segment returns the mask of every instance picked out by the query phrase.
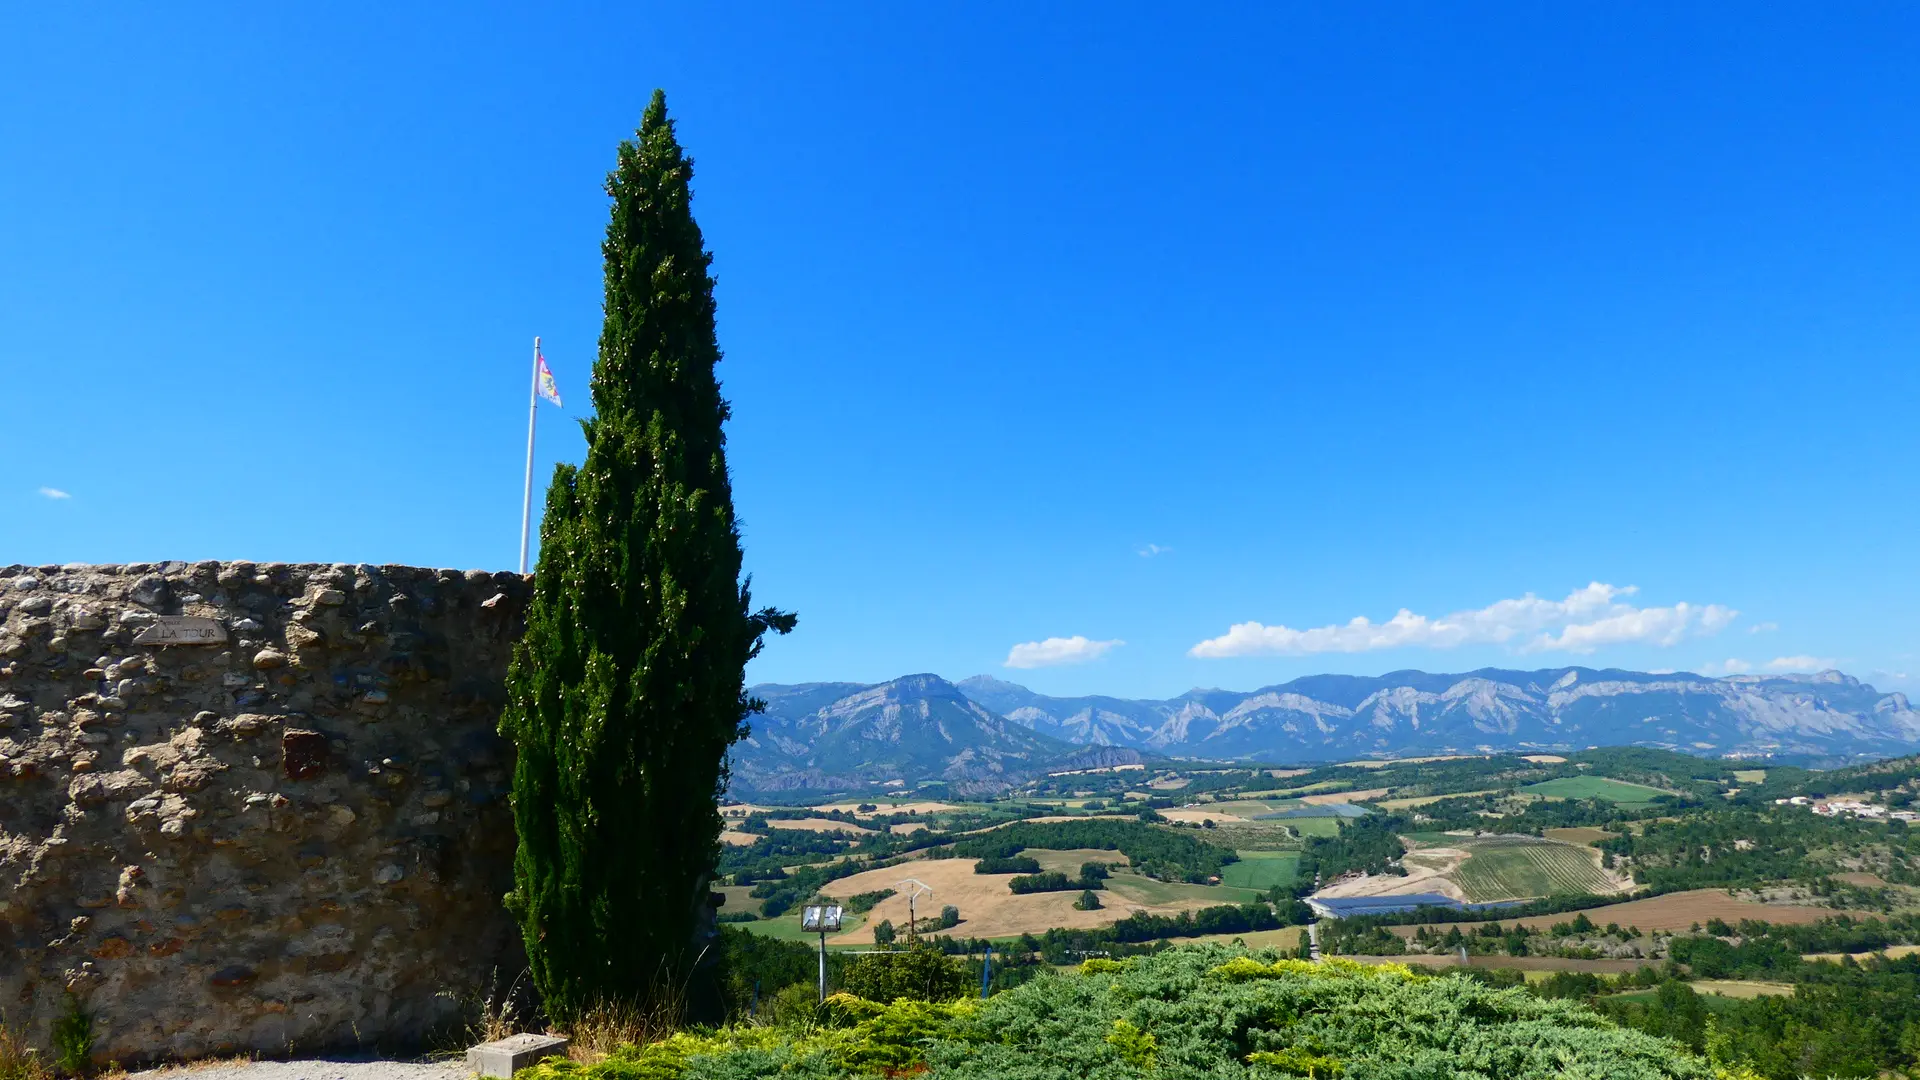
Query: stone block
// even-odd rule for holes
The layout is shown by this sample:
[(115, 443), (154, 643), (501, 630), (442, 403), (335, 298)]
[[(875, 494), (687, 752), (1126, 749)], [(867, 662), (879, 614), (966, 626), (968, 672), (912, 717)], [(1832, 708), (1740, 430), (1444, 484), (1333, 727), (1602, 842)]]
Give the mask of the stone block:
[(527, 1033), (521, 1033), (499, 1040), (470, 1047), (466, 1054), (466, 1064), (469, 1072), (485, 1077), (509, 1078), (517, 1071), (548, 1057), (565, 1056), (569, 1040), (559, 1037)]

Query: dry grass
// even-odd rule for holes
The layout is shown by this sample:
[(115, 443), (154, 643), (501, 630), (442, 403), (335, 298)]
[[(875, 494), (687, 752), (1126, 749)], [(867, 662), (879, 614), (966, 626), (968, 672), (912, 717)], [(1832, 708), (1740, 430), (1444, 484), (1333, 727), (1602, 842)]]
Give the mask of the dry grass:
[[(1581, 912), (1598, 925), (1616, 923), (1622, 927), (1637, 926), (1643, 931), (1681, 931), (1716, 917), (1735, 924), (1744, 919), (1793, 924), (1804, 924), (1846, 913), (1832, 908), (1766, 904), (1732, 898), (1723, 888), (1672, 893), (1646, 899), (1587, 909)], [(1511, 921), (1544, 930), (1554, 923), (1571, 921), (1575, 913), (1529, 917)]]
[(1299, 796), (1301, 802), (1316, 805), (1346, 804), (1373, 800), (1388, 794), (1391, 789), (1385, 788), (1377, 788), (1365, 790), (1317, 793)]
[(1564, 763), (1568, 760), (1563, 756), (1547, 754), (1523, 755), (1523, 760), (1537, 764), (1559, 764)]
[(1694, 981), (1692, 985), (1697, 992), (1744, 1000), (1765, 996), (1793, 996), (1795, 987), (1786, 983), (1750, 980), (1720, 980), (1704, 979)]
[(1211, 810), (1180, 808), (1171, 808), (1159, 811), (1160, 815), (1169, 821), (1199, 824), (1210, 819), (1216, 823), (1235, 822), (1244, 822), (1251, 819), (1228, 813), (1223, 810)]
[(685, 1018), (685, 1001), (681, 993), (659, 994), (660, 1000), (645, 1008), (629, 1003), (603, 1003), (589, 1008), (560, 1030), (568, 1039), (568, 1055), (573, 1061), (585, 1065), (597, 1064), (623, 1045), (645, 1045), (668, 1037), (683, 1026)]
[(0, 1080), (53, 1080), (53, 1072), (37, 1051), (28, 1045), (24, 1036), (18, 1033), (10, 1025), (0, 1024)]
[(1879, 876), (1869, 872), (1849, 872), (1835, 875), (1834, 879), (1848, 884), (1862, 887), (1885, 888), (1889, 883)]
[[(962, 937), (1007, 937), (1029, 932), (1039, 934), (1050, 928), (1081, 929), (1107, 926), (1142, 909), (1167, 914), (1229, 901), (1223, 897), (1170, 899), (1166, 902), (1144, 903), (1124, 897), (1111, 889), (1101, 893), (1103, 908), (1086, 912), (1073, 908), (1079, 890), (1015, 895), (1008, 890), (1011, 874), (981, 875), (973, 873), (973, 859), (925, 859), (894, 867), (866, 871), (825, 885), (821, 892), (839, 898), (892, 887), (909, 876), (925, 883), (934, 893), (916, 901), (916, 913), (922, 918), (938, 914), (943, 905), (958, 906), (962, 921), (949, 933)], [(883, 919), (904, 928), (908, 913), (907, 899), (903, 893), (883, 900), (869, 912), (864, 923), (828, 940), (830, 945), (871, 945), (873, 926)], [(1083, 850), (1069, 856), (1080, 861), (1119, 861), (1122, 857), (1116, 852), (1099, 852), (1096, 860)], [(1029, 850), (1037, 859), (1046, 853)], [(1208, 890), (1186, 886), (1202, 894)]]
[[(1537, 981), (1559, 971), (1567, 971), (1617, 975), (1633, 972), (1644, 966), (1657, 966), (1657, 961), (1635, 958), (1589, 959), (1573, 959), (1553, 957), (1486, 955), (1473, 955), (1468, 958), (1468, 967), (1516, 970), (1527, 973), (1530, 981)], [(1402, 963), (1427, 969), (1461, 967), (1456, 953), (1412, 954), (1401, 956), (1354, 956), (1350, 958), (1367, 964)]]
[(1883, 950), (1853, 953), (1842, 953), (1838, 952), (1802, 954), (1802, 960), (1809, 962), (1828, 962), (1839, 963), (1843, 957), (1850, 956), (1856, 962), (1865, 962), (1868, 958), (1877, 956), (1889, 959), (1895, 959), (1920, 952), (1920, 945), (1893, 945)]

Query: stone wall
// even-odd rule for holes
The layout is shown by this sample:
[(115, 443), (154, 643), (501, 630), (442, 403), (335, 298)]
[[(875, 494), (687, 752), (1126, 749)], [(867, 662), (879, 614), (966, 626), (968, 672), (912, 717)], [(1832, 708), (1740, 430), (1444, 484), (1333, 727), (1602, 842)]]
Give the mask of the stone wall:
[(510, 750), (494, 733), (504, 674), (530, 585), (517, 574), (370, 566), (179, 562), (153, 565), (8, 567), (0, 571), (0, 1016), (40, 1046), (72, 995), (94, 1019), (97, 1060), (137, 1061), (239, 1051), (272, 1053), (409, 1041), (451, 1020), (494, 977), (509, 983), (522, 969), (516, 932), (499, 905), (511, 877)]

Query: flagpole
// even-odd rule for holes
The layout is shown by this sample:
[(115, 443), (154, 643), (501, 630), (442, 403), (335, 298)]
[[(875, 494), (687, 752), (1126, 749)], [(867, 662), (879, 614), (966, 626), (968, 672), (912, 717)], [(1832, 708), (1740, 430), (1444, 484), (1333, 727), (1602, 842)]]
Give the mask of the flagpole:
[(538, 396), (540, 339), (537, 335), (534, 339), (529, 405), (529, 415), (523, 501), (522, 525), (519, 556), (519, 574), (526, 575), (530, 524), (530, 511), (533, 459)]

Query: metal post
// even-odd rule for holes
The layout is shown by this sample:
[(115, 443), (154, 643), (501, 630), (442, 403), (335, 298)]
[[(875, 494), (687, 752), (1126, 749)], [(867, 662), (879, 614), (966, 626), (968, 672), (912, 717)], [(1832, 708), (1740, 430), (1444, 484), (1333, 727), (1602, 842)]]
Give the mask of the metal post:
[(523, 498), (522, 530), (519, 553), (519, 574), (526, 575), (530, 525), (530, 509), (531, 489), (539, 381), (540, 339), (537, 335), (534, 339), (529, 406), (529, 420)]
[(823, 1004), (827, 994), (827, 970), (825, 940), (826, 934), (823, 930), (819, 936), (818, 983), (818, 991), (819, 1001)]
[(983, 1000), (989, 996), (992, 972), (992, 950), (990, 944), (984, 953), (981, 993)]

